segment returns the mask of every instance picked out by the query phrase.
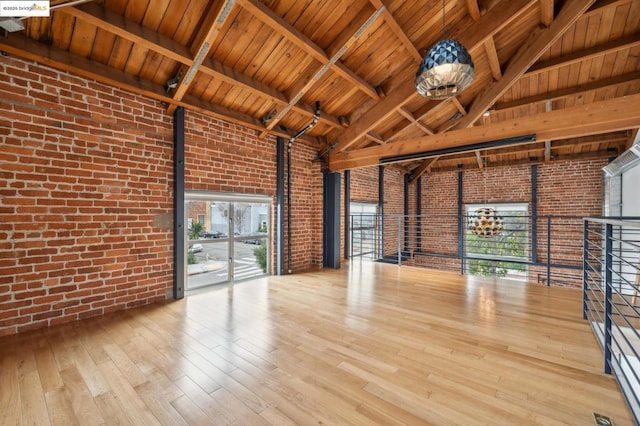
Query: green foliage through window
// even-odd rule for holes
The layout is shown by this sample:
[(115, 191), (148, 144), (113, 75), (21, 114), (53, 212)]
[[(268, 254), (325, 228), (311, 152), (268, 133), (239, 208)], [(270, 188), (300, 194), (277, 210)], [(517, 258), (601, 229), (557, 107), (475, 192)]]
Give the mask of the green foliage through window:
[(264, 273), (268, 272), (267, 271), (267, 252), (266, 239), (263, 239), (258, 247), (254, 248), (253, 252), (259, 265)]

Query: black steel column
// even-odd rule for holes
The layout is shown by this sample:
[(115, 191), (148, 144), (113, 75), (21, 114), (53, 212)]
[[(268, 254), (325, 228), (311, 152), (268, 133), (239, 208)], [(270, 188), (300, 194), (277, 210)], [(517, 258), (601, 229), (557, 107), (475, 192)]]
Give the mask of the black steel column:
[(409, 188), (410, 176), (408, 173), (404, 175), (404, 237), (404, 251), (407, 252), (409, 251), (409, 217), (410, 213), (409, 208)]
[(461, 275), (465, 273), (464, 245), (464, 231), (465, 229), (463, 217), (463, 172), (459, 170), (458, 175), (458, 200), (457, 205), (458, 209), (458, 257), (461, 263), (460, 268)]
[(421, 177), (418, 177), (416, 184), (416, 216), (417, 220), (416, 227), (416, 243), (417, 251), (420, 252), (422, 251), (422, 201), (422, 190)]
[(344, 223), (345, 221), (344, 230), (344, 258), (347, 259), (349, 258), (351, 244), (350, 235), (350, 228), (351, 224), (350, 215), (350, 171), (345, 169), (344, 176)]
[(173, 295), (174, 299), (182, 299), (184, 295), (186, 266), (185, 257), (185, 167), (185, 161), (184, 157), (185, 147), (184, 128), (185, 130), (184, 117), (184, 109), (181, 107), (177, 107), (174, 113), (174, 223), (174, 276)]
[(384, 257), (384, 191), (384, 166), (380, 165), (379, 167), (378, 186), (378, 258), (380, 259)]
[(323, 267), (340, 269), (340, 185), (341, 173), (333, 173), (325, 172), (323, 176)]
[(285, 195), (284, 188), (285, 180), (284, 176), (285, 172), (285, 159), (286, 139), (277, 136), (276, 149), (276, 222), (276, 230), (275, 234), (276, 242), (276, 275), (284, 275), (285, 249), (284, 239), (285, 235), (284, 233)]
[(538, 214), (538, 208), (537, 185), (537, 165), (531, 165), (531, 215), (532, 219), (531, 230), (531, 259), (532, 263), (537, 264), (538, 225), (537, 227)]

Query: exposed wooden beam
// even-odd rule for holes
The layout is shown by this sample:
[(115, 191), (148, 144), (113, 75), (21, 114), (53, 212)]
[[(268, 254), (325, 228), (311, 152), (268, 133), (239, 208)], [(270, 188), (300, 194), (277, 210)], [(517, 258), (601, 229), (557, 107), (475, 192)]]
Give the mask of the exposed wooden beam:
[(628, 96), (530, 116), (475, 127), (463, 128), (436, 135), (398, 141), (384, 145), (343, 152), (332, 151), (330, 155), (329, 168), (333, 171), (376, 165), (380, 159), (429, 152), (437, 149), (460, 148), (473, 144), (522, 136), (536, 133), (538, 140), (550, 140), (591, 135), (640, 127), (640, 117), (637, 113), (640, 108), (640, 94)]
[(418, 62), (422, 61), (422, 57), (415, 46), (390, 12), (382, 0), (369, 0), (375, 9), (379, 9), (384, 8), (383, 13), (383, 17), (386, 23), (412, 57)]
[(382, 137), (378, 134), (374, 132), (369, 132), (366, 134), (366, 138), (371, 141), (378, 144), (383, 145), (386, 143)]
[(502, 78), (502, 72), (500, 63), (493, 37), (489, 37), (486, 41), (484, 45), (485, 50), (492, 75), (493, 79), (497, 81)]
[(300, 100), (319, 80), (325, 73), (330, 68), (335, 64), (358, 39), (366, 30), (370, 25), (378, 19), (384, 10), (384, 5), (382, 8), (375, 10), (371, 13), (362, 12), (358, 16), (355, 21), (350, 24), (348, 29), (342, 32), (330, 50), (332, 52), (326, 63), (321, 64), (319, 68), (316, 67), (310, 75), (293, 88), (290, 94), (289, 103), (282, 109), (277, 114), (267, 125), (266, 129), (261, 136), (265, 135), (267, 131), (273, 129), (284, 117)]
[[(62, 11), (130, 41), (141, 45), (148, 49), (162, 54), (186, 66), (183, 71), (183, 79), (187, 68), (194, 64), (194, 54), (187, 48), (166, 37), (151, 31), (139, 24), (96, 5), (82, 5), (82, 6), (66, 8)], [(286, 96), (280, 92), (243, 74), (237, 72), (229, 67), (210, 59), (204, 59), (202, 65), (197, 69), (202, 73), (252, 92), (257, 95), (268, 99), (275, 103), (278, 108), (284, 108), (288, 103)], [(309, 117), (313, 116), (314, 108), (302, 101), (293, 107), (296, 112)], [(334, 128), (341, 128), (338, 118), (323, 113), (320, 121)]]
[(462, 116), (465, 116), (467, 114), (467, 110), (465, 108), (456, 97), (452, 97), (450, 100), (458, 110)]
[[(336, 137), (337, 145), (333, 152), (340, 152), (346, 150), (376, 125), (390, 116), (396, 109), (418, 96), (416, 92), (414, 78), (412, 77), (400, 83), (389, 95), (369, 109), (360, 119), (353, 123), (350, 128), (343, 131)], [(535, 4), (538, 0), (503, 0), (499, 6), (494, 8), (466, 29), (456, 31), (451, 37), (465, 45), (469, 51), (483, 44), (487, 38), (491, 37), (518, 17), (527, 11), (529, 7)], [(430, 101), (428, 105), (430, 109), (440, 104), (440, 101)]]
[(540, 0), (540, 21), (545, 27), (549, 27), (553, 21), (554, 17), (554, 0)]
[(634, 82), (640, 80), (640, 71), (630, 73), (621, 75), (610, 78), (594, 81), (581, 85), (560, 89), (547, 93), (542, 93), (524, 98), (502, 103), (496, 103), (493, 108), (496, 112), (520, 107), (527, 105), (544, 102), (548, 100), (556, 100), (586, 93), (592, 91), (601, 89), (612, 88), (617, 86)]
[(396, 110), (412, 124), (409, 125), (414, 125), (420, 129), (422, 131), (428, 135), (433, 135), (434, 133), (432, 130), (425, 126), (417, 120), (411, 112), (404, 107), (400, 107)]
[[(261, 131), (265, 128), (260, 121), (255, 118), (227, 108), (202, 101), (196, 98), (187, 96), (181, 101), (177, 101), (167, 94), (164, 87), (149, 81), (139, 79), (132, 75), (85, 58), (32, 40), (20, 34), (11, 34), (10, 37), (0, 38), (0, 50), (13, 55), (77, 75), (81, 77), (93, 80), (159, 101), (169, 103), (174, 103), (189, 110), (196, 111), (209, 116), (245, 126), (256, 131)], [(317, 147), (322, 146), (316, 138), (306, 137), (301, 140), (310, 146)], [(286, 137), (290, 136), (280, 131), (271, 131), (272, 134)]]
[(483, 160), (481, 156), (479, 149), (478, 151), (475, 151), (476, 160), (478, 165), (479, 170), (483, 170), (484, 166)]
[(437, 162), (439, 157), (433, 157), (426, 160), (416, 168), (411, 171), (411, 176), (408, 182), (412, 183), (415, 181), (425, 173), (429, 173), (433, 166)]
[(475, 99), (468, 113), (457, 126), (457, 128), (469, 127), (513, 85), (549, 47), (563, 35), (596, 0), (568, 0), (551, 25), (534, 35), (533, 39), (530, 43), (526, 43), (515, 55), (504, 74), (502, 79), (490, 86), (488, 90)]
[(358, 76), (339, 61), (330, 65), (330, 59), (328, 54), (314, 42), (305, 35), (296, 29), (258, 0), (237, 0), (238, 4), (247, 10), (267, 25), (324, 65), (328, 63), (331, 69), (343, 78), (360, 89), (364, 93), (373, 99), (379, 99), (379, 96), (375, 88)]
[(629, 132), (629, 136), (626, 141), (625, 148), (626, 149), (630, 149), (634, 142), (637, 137), (639, 130), (638, 128), (634, 129), (631, 129)]
[[(172, 93), (173, 100), (181, 100), (187, 92), (195, 76), (208, 54), (224, 23), (235, 3), (235, 0), (224, 0), (220, 2), (215, 2), (214, 6), (210, 8), (198, 33), (192, 46), (191, 51), (193, 62), (190, 66), (182, 65), (180, 74), (183, 75), (177, 86)], [(175, 109), (175, 104), (170, 104), (167, 111), (172, 115)]]
[(545, 72), (562, 67), (578, 63), (622, 50), (630, 49), (640, 45), (640, 32), (635, 34), (605, 43), (567, 55), (536, 63), (524, 75), (529, 76)]
[(545, 142), (545, 148), (544, 152), (545, 162), (549, 162), (551, 159), (551, 142), (552, 141), (548, 140), (546, 141)]
[(469, 13), (473, 20), (479, 20), (481, 16), (481, 12), (477, 0), (466, 0), (467, 9)]

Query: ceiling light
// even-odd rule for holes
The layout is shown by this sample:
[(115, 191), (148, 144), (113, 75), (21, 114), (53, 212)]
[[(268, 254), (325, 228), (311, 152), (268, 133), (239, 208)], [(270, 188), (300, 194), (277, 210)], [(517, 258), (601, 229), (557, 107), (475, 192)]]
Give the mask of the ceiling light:
[(427, 53), (423, 59), (416, 74), (416, 89), (419, 94), (430, 99), (440, 100), (449, 98), (458, 94), (472, 83), (475, 73), (471, 56), (462, 44), (455, 40), (445, 38), (445, 4), (443, 0), (443, 39), (435, 44)]
[(24, 30), (25, 28), (21, 20), (17, 18), (9, 18), (5, 19), (0, 19), (0, 28), (1, 28), (8, 32), (15, 32)]

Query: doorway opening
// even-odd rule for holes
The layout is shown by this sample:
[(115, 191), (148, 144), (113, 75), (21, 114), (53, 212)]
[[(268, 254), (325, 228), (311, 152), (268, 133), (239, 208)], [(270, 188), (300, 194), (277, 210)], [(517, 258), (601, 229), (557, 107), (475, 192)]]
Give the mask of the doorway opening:
[(185, 194), (185, 254), (186, 262), (185, 281), (186, 291), (263, 276), (269, 273), (270, 232), (269, 223), (271, 204), (271, 197), (242, 195), (235, 195), (193, 191)]

